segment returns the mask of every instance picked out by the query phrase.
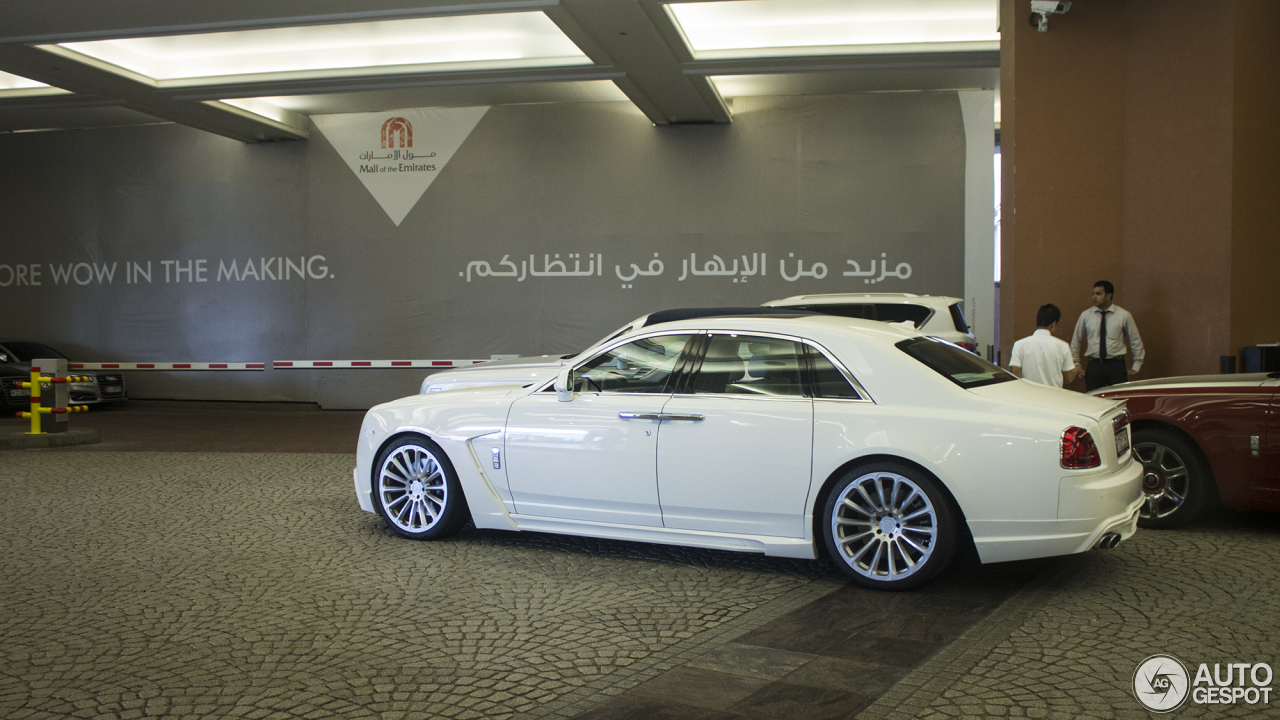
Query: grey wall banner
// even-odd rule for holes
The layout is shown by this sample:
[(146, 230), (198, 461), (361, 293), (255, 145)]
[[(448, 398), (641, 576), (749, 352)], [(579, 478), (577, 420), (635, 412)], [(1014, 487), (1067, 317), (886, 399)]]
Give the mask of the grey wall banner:
[(310, 119), (326, 136), (348, 166), (387, 214), (397, 227), (438, 175), (487, 111), (487, 107), (458, 108), (405, 109), (378, 113), (315, 115)]
[[(0, 178), (0, 300), (4, 321), (0, 334), (50, 342), (77, 360), (141, 362), (479, 358), (571, 352), (642, 314), (673, 307), (749, 305), (798, 294), (842, 292), (914, 292), (961, 297), (965, 291), (965, 128), (956, 92), (736, 98), (733, 124), (655, 127), (629, 103), (523, 105), (320, 117), (311, 141), (245, 145), (175, 125), (0, 136), (0, 157), (11, 171)], [(127, 377), (134, 397), (313, 401), (332, 408), (363, 407), (417, 391), (423, 372), (391, 370), (268, 371), (261, 373), (136, 373)], [(358, 168), (383, 163), (436, 165), (407, 177), (429, 178), (420, 191), (398, 187), (383, 195)], [(413, 146), (399, 144), (403, 125), (413, 128)]]

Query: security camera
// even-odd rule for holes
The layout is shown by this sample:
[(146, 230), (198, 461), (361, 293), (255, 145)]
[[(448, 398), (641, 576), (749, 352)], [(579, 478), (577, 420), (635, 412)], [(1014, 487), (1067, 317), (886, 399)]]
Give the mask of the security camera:
[(1031, 12), (1030, 21), (1031, 25), (1036, 27), (1041, 32), (1047, 32), (1049, 15), (1066, 13), (1071, 7), (1071, 2), (1055, 0), (1030, 0)]

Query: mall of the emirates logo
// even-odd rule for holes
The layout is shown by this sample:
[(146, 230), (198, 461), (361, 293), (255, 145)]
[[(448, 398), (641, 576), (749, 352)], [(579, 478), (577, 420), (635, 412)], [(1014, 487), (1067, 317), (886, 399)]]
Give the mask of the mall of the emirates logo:
[(312, 120), (397, 227), (426, 191), (487, 111), (488, 107), (405, 109), (379, 113), (312, 115)]

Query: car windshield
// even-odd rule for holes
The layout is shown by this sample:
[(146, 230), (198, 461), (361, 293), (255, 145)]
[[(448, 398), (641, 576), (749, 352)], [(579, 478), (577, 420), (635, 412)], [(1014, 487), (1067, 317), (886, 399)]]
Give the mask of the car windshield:
[(921, 337), (901, 341), (895, 345), (907, 354), (966, 389), (1005, 382), (1017, 379), (1014, 375), (955, 345), (935, 338)]
[(66, 356), (50, 347), (41, 343), (22, 341), (9, 341), (2, 346), (12, 354), (17, 362), (30, 362), (34, 359), (41, 358), (59, 358), (66, 359)]

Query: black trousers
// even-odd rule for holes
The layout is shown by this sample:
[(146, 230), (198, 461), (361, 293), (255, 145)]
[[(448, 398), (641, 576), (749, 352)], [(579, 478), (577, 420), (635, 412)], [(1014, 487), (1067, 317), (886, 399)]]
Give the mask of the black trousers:
[(1127, 370), (1124, 356), (1101, 360), (1090, 357), (1085, 370), (1086, 389), (1090, 391), (1098, 388), (1105, 387), (1127, 382)]

